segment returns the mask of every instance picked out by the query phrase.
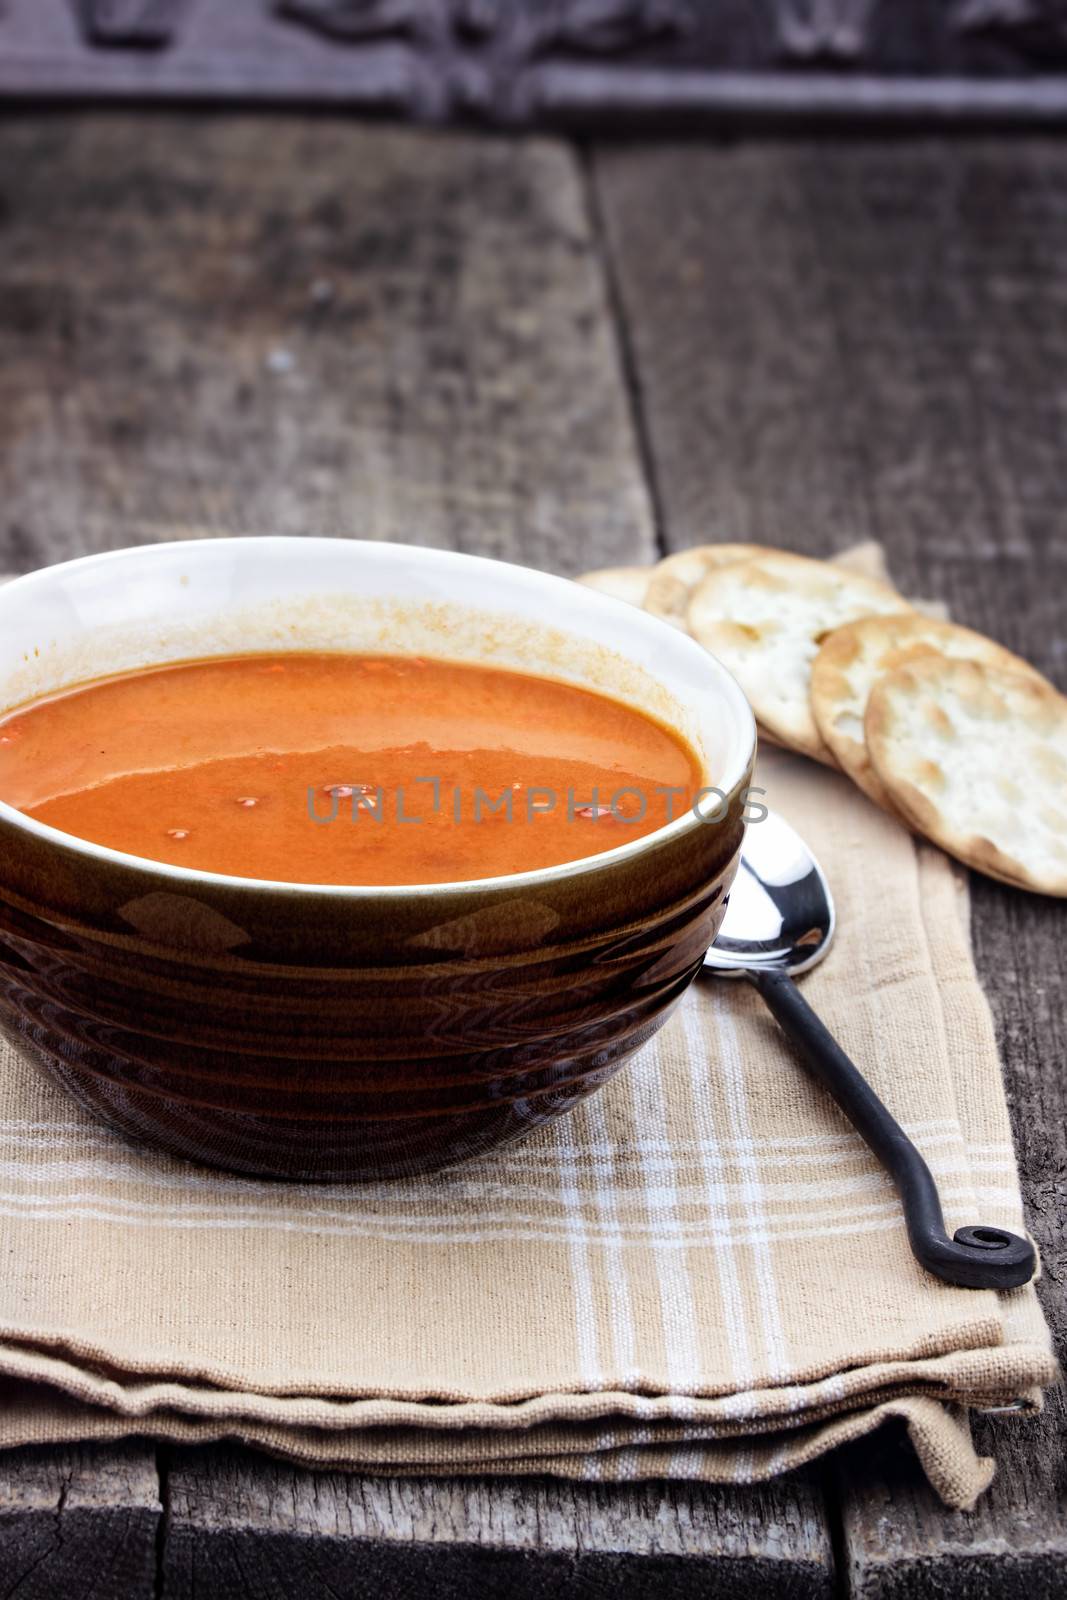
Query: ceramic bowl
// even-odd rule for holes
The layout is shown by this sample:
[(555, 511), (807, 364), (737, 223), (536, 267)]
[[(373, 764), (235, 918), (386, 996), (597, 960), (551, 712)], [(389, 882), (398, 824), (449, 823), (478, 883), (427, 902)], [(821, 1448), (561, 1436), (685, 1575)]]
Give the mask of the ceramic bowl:
[(83, 1105), (125, 1133), (185, 1157), (241, 1172), (304, 1179), (358, 1179), (424, 1171), (477, 1154), (558, 1116), (607, 1079), (665, 1020), (716, 934), (739, 853), (755, 740), (748, 704), (723, 668), (677, 629), (584, 587), (508, 564), (427, 549), (348, 540), (253, 538), (149, 545), (43, 569), (0, 589), (0, 710), (96, 676), (164, 662), (235, 652), (346, 648), (378, 653), (419, 653), (535, 671), (610, 693), (673, 725), (699, 753), (705, 782), (726, 794), (718, 823), (687, 813), (656, 832), (589, 859), (491, 879), (410, 887), (303, 886), (186, 870), (81, 841), (0, 804), (0, 1026)]

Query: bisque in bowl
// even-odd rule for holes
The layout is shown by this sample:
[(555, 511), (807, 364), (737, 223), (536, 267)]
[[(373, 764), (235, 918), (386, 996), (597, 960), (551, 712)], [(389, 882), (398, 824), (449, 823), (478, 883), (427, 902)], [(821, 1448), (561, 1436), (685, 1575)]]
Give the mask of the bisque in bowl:
[(740, 851), (756, 736), (746, 701), (724, 669), (678, 630), (586, 588), (511, 565), (421, 548), (342, 540), (255, 538), (146, 546), (83, 559), (35, 573), (0, 589), (0, 713), (97, 678), (199, 658), (294, 652), (357, 652), (504, 668), (576, 685), (630, 706), (674, 731), (695, 755), (701, 784), (725, 796), (618, 847), (546, 867), (465, 881), (367, 886), (286, 882), (203, 871), (133, 855), (62, 832), (0, 801), (0, 1026), (80, 1102), (120, 1130), (176, 1154), (240, 1172), (304, 1179), (348, 1180), (422, 1172), (479, 1154), (562, 1113), (607, 1079), (665, 1020), (716, 934)]

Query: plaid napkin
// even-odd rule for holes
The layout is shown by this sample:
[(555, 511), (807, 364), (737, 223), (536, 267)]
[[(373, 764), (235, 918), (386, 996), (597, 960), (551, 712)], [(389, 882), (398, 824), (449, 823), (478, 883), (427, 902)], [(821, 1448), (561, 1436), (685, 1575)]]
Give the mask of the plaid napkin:
[[(744, 983), (711, 979), (694, 984), (667, 1026), (613, 1081), (569, 1116), (495, 1155), (433, 1177), (361, 1186), (277, 1184), (227, 1176), (136, 1148), (80, 1112), (7, 1045), (0, 1056), (0, 1445), (140, 1435), (187, 1441), (235, 1437), (297, 1461), (379, 1474), (540, 1473), (608, 1480), (660, 1477), (750, 1482), (789, 1469), (894, 1417), (904, 1418), (928, 1477), (949, 1505), (970, 1506), (994, 1471), (971, 1447), (965, 1408), (1020, 1400), (1033, 1407), (1054, 1375), (1049, 1339), (1032, 1286), (1005, 1295), (949, 1288), (914, 1264), (894, 1189), (827, 1097), (806, 1079), (758, 998)], [(760, 763), (768, 800), (807, 836), (828, 873), (839, 908), (839, 935), (829, 960), (803, 981), (805, 992), (924, 1151), (940, 1186), (949, 1228), (976, 1222), (1024, 1226), (992, 1023), (970, 959), (966, 889), (946, 858), (910, 837), (840, 776), (776, 751)]]

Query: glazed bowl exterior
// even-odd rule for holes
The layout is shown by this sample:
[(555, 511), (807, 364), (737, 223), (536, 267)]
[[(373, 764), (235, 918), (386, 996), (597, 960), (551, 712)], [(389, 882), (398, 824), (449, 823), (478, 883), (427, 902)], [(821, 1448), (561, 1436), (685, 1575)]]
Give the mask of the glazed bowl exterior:
[(63, 564), (0, 589), (0, 710), (112, 671), (243, 650), (335, 649), (432, 654), (526, 669), (612, 693), (678, 728), (701, 757), (714, 822), (688, 812), (655, 834), (559, 867), (466, 883), (384, 888), (294, 885), (184, 870), (90, 844), (36, 822), (0, 801), (0, 1027), (83, 1105), (125, 1133), (182, 1156), (236, 1171), (294, 1179), (348, 1180), (422, 1172), (481, 1153), (562, 1113), (607, 1079), (657, 1029), (692, 978), (717, 931), (740, 850), (755, 741), (749, 708), (726, 671), (683, 635), (643, 613), (569, 582), (478, 557), (359, 541), (256, 538), (146, 546)]

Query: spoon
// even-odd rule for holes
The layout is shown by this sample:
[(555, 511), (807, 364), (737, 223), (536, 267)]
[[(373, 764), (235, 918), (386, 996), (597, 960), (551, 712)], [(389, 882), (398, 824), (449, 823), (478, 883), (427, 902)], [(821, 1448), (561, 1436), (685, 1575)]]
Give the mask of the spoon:
[(910, 1245), (918, 1262), (931, 1273), (958, 1286), (1004, 1290), (1028, 1282), (1036, 1268), (1036, 1253), (1028, 1240), (995, 1226), (964, 1226), (948, 1237), (936, 1184), (922, 1155), (804, 999), (792, 979), (816, 966), (827, 954), (836, 928), (832, 896), (819, 866), (799, 835), (778, 816), (770, 812), (763, 821), (749, 825), (720, 933), (704, 960), (704, 969), (718, 976), (744, 977), (753, 984), (796, 1049), (805, 1067), (827, 1090), (894, 1181), (903, 1207)]

